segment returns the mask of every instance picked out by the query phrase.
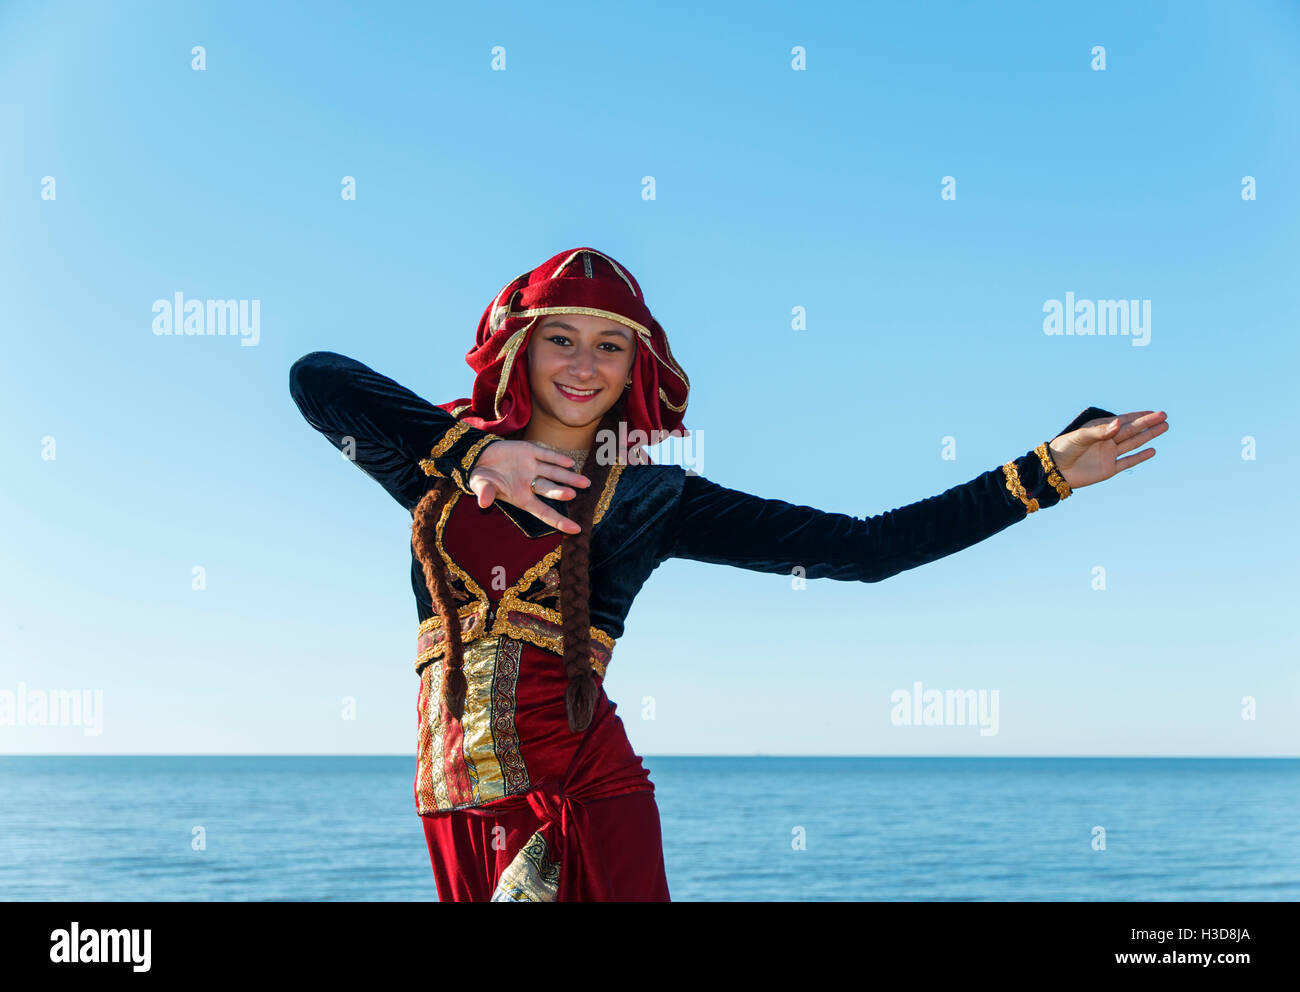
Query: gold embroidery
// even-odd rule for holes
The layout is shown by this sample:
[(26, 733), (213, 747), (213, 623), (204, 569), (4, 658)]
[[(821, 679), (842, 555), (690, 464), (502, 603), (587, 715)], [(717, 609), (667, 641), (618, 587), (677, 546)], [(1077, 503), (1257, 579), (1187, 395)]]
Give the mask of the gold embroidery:
[[(441, 645), (443, 641), (431, 638), (427, 639), (420, 636), (441, 628), (441, 617), (436, 614), (419, 624), (416, 644), (423, 645), (427, 642), (427, 646), (420, 647), (416, 662), (416, 671), (419, 672), (422, 665), (428, 661), (441, 655)], [(482, 603), (472, 602), (458, 608), (458, 612), (462, 633), (463, 644), (485, 611)]]
[(558, 277), (574, 258), (581, 254), (589, 254), (596, 255), (604, 259), (627, 284), (634, 297), (639, 297), (633, 284), (614, 261), (601, 252), (588, 249), (580, 249), (569, 256), (562, 262), (550, 277), (552, 280)]
[[(499, 603), (492, 630), (473, 640), (466, 628), (480, 627), (488, 611), (477, 604), (470, 604), (469, 609), (461, 611), (462, 643), (466, 645), (494, 636), (507, 636), (527, 642), (558, 655), (563, 655), (562, 619), (560, 613), (540, 604), (516, 599), (508, 604)], [(417, 638), (418, 648), (415, 669), (418, 675), (429, 662), (443, 660), (445, 637), (437, 637), (442, 628), (441, 618), (435, 614), (420, 624)], [(590, 625), (589, 634), (593, 642), (601, 646), (604, 651), (593, 651), (593, 670), (604, 679), (606, 662), (617, 642), (606, 631)], [(536, 617), (539, 622), (536, 626), (520, 625), (513, 617)]]
[[(448, 570), (463, 582), (467, 590), (477, 601), (476, 606), (481, 606), (485, 612), (489, 604), (489, 598), (473, 579), (456, 564), (447, 552), (443, 543), (443, 535), (450, 515), (461, 494), (456, 492), (448, 500), (435, 529), (435, 540), (436, 546)], [(476, 615), (474, 625), (466, 636), (469, 640), (483, 635), (483, 616)]]
[(466, 432), (470, 429), (470, 425), (459, 422), (448, 430), (431, 451), (430, 456), (417, 462), (421, 469), (428, 475), (440, 478), (447, 477), (437, 469), (435, 461), (443, 456), (450, 447)]
[(593, 520), (593, 527), (600, 522), (609, 506), (622, 473), (626, 466), (620, 461), (610, 467), (610, 472), (597, 505)]
[(1042, 464), (1049, 484), (1055, 489), (1062, 500), (1068, 498), (1072, 492), (1071, 488), (1059, 472), (1049, 453), (1047, 442), (1041, 444), (1034, 449)]
[(635, 330), (649, 351), (662, 365), (681, 379), (689, 391), (689, 381), (684, 372), (671, 357), (670, 351), (668, 362), (654, 351), (651, 333), (648, 328), (638, 322), (616, 313), (604, 309), (576, 306), (539, 307), (518, 312), (512, 316), (538, 316), (551, 314), (574, 313), (605, 317)]
[(532, 835), (502, 873), (490, 901), (552, 902), (557, 901), (561, 862), (553, 859), (543, 833), (540, 829)]
[(419, 708), (420, 722), (417, 737), (417, 809), (421, 814), (451, 807), (451, 802), (447, 792), (444, 767), (443, 727), (441, 717), (442, 685), (440, 665), (430, 665), (422, 674)]
[(666, 393), (662, 387), (659, 388), (659, 396), (662, 402), (671, 409), (679, 413), (683, 412), (687, 406), (686, 402), (679, 406), (672, 404), (669, 400)]
[(513, 599), (528, 590), (535, 580), (553, 565), (558, 565), (563, 546), (563, 542), (523, 573), (519, 580), (503, 593), (502, 601), (503, 605), (508, 598)]
[[(435, 544), (449, 571), (461, 581), (474, 600), (459, 607), (457, 613), (465, 645), (484, 637), (507, 636), (526, 641), (557, 654), (563, 654), (562, 634), (523, 627), (510, 619), (510, 611), (535, 616), (548, 625), (562, 630), (563, 619), (560, 611), (522, 598), (533, 584), (552, 567), (558, 567), (563, 549), (563, 541), (522, 574), (502, 595), (496, 606), (493, 625), (487, 630), (486, 619), (492, 605), (488, 596), (448, 554), (443, 543), (445, 528), (461, 493), (454, 493), (448, 501), (441, 514), (435, 530)], [(593, 527), (600, 522), (610, 505), (625, 466), (620, 463), (611, 466), (593, 517)], [(441, 656), (443, 640), (428, 639), (426, 646), (417, 647), (416, 673), (431, 660)], [(611, 653), (616, 642), (609, 633), (593, 625), (589, 627), (591, 639)], [(419, 624), (418, 643), (425, 643), (424, 635), (441, 628), (441, 617), (435, 614)], [(603, 680), (607, 666), (593, 656), (593, 669)]]
[[(593, 518), (593, 527), (600, 522), (612, 499), (614, 490), (619, 481), (618, 477), (626, 466), (617, 464), (611, 467), (610, 476), (607, 480)], [(502, 507), (502, 512), (516, 527), (520, 532), (531, 539), (537, 537), (546, 536), (546, 532), (537, 535), (533, 534), (508, 512)], [(550, 533), (556, 532), (554, 528), (549, 528)]]
[(470, 429), (470, 425), (463, 422), (459, 422), (446, 432), (441, 440), (431, 450), (430, 458), (435, 460), (442, 457), (451, 446), (465, 433)]
[(475, 457), (487, 444), (503, 439), (490, 433), (478, 441), (470, 448), (462, 460), (461, 467), (468, 472)]
[(1006, 488), (1014, 495), (1021, 500), (1027, 508), (1028, 513), (1036, 512), (1039, 508), (1037, 499), (1029, 498), (1019, 478), (1017, 469), (1014, 460), (1003, 465), (1003, 471), (1006, 478)]
[[(549, 635), (528, 627), (521, 626), (499, 614), (494, 624), (493, 633), (527, 642), (559, 656), (563, 656), (563, 639), (561, 634)], [(592, 670), (597, 676), (604, 679), (608, 667), (593, 653), (591, 658)], [(592, 626), (590, 632), (593, 641), (602, 644), (614, 641), (607, 633)], [(517, 606), (511, 608), (516, 612), (532, 612), (527, 610), (519, 610)]]
[(501, 371), (497, 389), (494, 398), (494, 411), (496, 419), (501, 419), (500, 402), (506, 391), (513, 365), (520, 347), (529, 330), (536, 321), (536, 316), (511, 336), (498, 353), (497, 358), (505, 358)]
[(527, 792), (532, 786), (522, 755), (515, 717), (521, 654), (521, 643), (509, 638), (483, 638), (466, 647), (463, 670), (468, 685), (463, 720), (442, 721), (442, 662), (434, 662), (423, 670), (418, 710), (416, 797), (419, 814), (485, 804), (505, 796)]

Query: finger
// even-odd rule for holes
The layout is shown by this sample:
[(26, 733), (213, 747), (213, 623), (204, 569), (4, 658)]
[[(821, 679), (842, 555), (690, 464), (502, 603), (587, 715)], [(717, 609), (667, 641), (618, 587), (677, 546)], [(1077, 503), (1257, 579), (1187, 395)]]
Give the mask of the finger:
[(484, 483), (478, 494), (478, 505), (481, 509), (485, 509), (492, 505), (496, 497), (496, 490), (494, 484), (489, 481)]
[(1156, 454), (1156, 449), (1149, 448), (1135, 454), (1117, 460), (1115, 464), (1117, 471), (1123, 471), (1133, 467), (1138, 464), (1151, 458)]
[(551, 509), (534, 496), (523, 508), (550, 526), (564, 533), (576, 533), (580, 531), (580, 527), (576, 523)]
[(553, 465), (538, 465), (535, 470), (535, 476), (566, 485), (585, 488), (590, 485), (590, 479), (582, 474)]
[(1104, 439), (1114, 440), (1117, 430), (1122, 430), (1122, 425), (1118, 418), (1111, 418), (1100, 423), (1078, 428), (1077, 433), (1085, 445)]
[(1167, 415), (1163, 412), (1143, 411), (1138, 413), (1126, 414), (1121, 418), (1121, 429), (1112, 440), (1120, 442), (1158, 423), (1164, 422)]
[(1169, 429), (1167, 423), (1162, 423), (1138, 433), (1122, 443), (1117, 445), (1117, 453), (1122, 453), (1130, 451), (1147, 443)]
[(572, 457), (529, 442), (536, 459), (540, 462), (550, 463), (570, 468), (576, 462)]
[(575, 490), (551, 481), (540, 475), (531, 487), (531, 491), (536, 495), (554, 499), (571, 500), (575, 498), (577, 494)]

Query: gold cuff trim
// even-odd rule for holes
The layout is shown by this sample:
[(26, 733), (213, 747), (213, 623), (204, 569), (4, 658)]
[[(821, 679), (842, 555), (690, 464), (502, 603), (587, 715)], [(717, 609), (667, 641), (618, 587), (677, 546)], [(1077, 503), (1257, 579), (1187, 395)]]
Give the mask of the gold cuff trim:
[(1017, 467), (1013, 459), (1002, 467), (1006, 480), (1005, 484), (1007, 489), (1025, 505), (1029, 514), (1039, 509), (1039, 504), (1036, 499), (1028, 497), (1026, 491), (1019, 478)]
[(1072, 489), (1060, 473), (1050, 455), (1047, 443), (1043, 442), (1034, 449), (1042, 464), (1049, 484), (1055, 489), (1062, 500), (1067, 498), (1072, 494)]
[(431, 449), (430, 459), (437, 459), (442, 457), (449, 448), (465, 433), (470, 429), (470, 425), (463, 422), (459, 422), (446, 432), (441, 440)]
[(428, 457), (419, 461), (419, 466), (427, 475), (442, 478), (447, 477), (437, 469), (436, 460), (442, 457), (465, 433), (471, 429), (469, 424), (459, 422), (448, 430), (432, 449)]
[(478, 454), (486, 445), (495, 441), (504, 439), (492, 434), (489, 434), (475, 443), (468, 451), (461, 462), (461, 467), (467, 472), (469, 471), (474, 459)]

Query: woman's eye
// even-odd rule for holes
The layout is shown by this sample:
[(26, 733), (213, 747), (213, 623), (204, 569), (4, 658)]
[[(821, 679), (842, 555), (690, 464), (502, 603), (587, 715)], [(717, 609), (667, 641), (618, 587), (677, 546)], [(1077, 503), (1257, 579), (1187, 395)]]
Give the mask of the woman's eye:
[[(550, 335), (547, 340), (558, 344), (562, 342), (567, 344), (569, 340), (566, 335)], [(623, 349), (612, 342), (602, 342), (602, 345), (609, 345), (613, 352), (621, 352)]]

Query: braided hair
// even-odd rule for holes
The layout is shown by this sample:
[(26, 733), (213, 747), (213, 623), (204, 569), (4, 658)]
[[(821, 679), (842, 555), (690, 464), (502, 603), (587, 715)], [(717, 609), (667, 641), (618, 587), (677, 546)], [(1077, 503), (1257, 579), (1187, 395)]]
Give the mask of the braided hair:
[[(564, 533), (561, 542), (559, 589), (563, 649), (562, 662), (568, 681), (565, 698), (570, 732), (584, 731), (592, 720), (599, 691), (595, 683), (591, 657), (589, 606), (590, 598), (590, 534), (599, 497), (605, 487), (612, 464), (597, 462), (598, 438), (607, 430), (614, 430), (623, 415), (624, 401), (622, 396), (603, 417), (582, 466), (591, 483), (585, 488), (574, 487), (577, 495), (569, 504), (569, 517), (582, 528), (577, 534)], [(463, 671), (464, 649), (460, 621), (447, 578), (447, 567), (437, 547), (437, 523), (448, 502), (458, 490), (450, 479), (440, 478), (421, 498), (413, 511), (412, 548), (422, 568), (433, 606), (440, 619), (444, 633), (442, 656), (444, 666), (443, 701), (449, 713), (461, 721), (468, 687)]]

